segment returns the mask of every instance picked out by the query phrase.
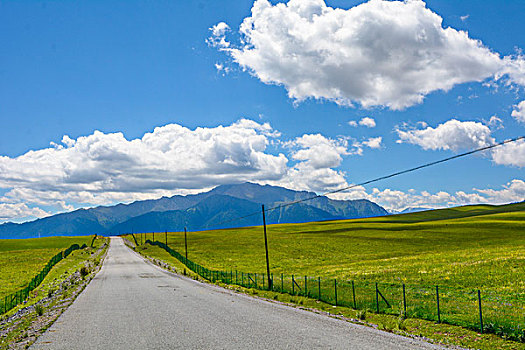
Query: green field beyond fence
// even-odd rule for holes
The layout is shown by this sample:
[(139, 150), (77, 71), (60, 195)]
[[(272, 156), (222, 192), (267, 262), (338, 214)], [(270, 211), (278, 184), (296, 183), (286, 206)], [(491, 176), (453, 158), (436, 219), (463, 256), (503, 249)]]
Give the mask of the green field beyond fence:
[(486, 333), (492, 333), (525, 343), (525, 296), (516, 293), (504, 295), (500, 293), (487, 290), (465, 289), (454, 288), (447, 286), (437, 286), (394, 283), (374, 283), (363, 281), (350, 281), (308, 276), (298, 276), (281, 274), (268, 276), (263, 273), (250, 273), (233, 270), (226, 271), (209, 269), (188, 259), (162, 242), (147, 240), (145, 243), (161, 247), (193, 271), (207, 280), (262, 290), (269, 290), (312, 298), (329, 304), (413, 318), (418, 318), (460, 326)]
[(73, 251), (78, 249), (82, 249), (86, 247), (86, 245), (80, 246), (77, 244), (73, 244), (68, 248), (60, 252), (53, 256), (39, 273), (33, 277), (26, 287), (23, 288), (0, 299), (0, 313), (2, 314), (10, 310), (27, 299), (31, 291), (38, 287), (48, 274), (55, 265), (63, 259), (67, 257)]

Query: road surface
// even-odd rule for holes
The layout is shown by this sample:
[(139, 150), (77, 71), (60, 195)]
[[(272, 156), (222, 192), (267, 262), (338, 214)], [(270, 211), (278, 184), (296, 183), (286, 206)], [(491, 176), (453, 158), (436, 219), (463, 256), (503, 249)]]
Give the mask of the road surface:
[(218, 287), (191, 280), (165, 271), (147, 262), (136, 253), (124, 245), (121, 238), (112, 238), (107, 257), (100, 271), (77, 299), (37, 341), (31, 349), (251, 349), (395, 349), (437, 349), (434, 345), (384, 332), (306, 311), (237, 294)]

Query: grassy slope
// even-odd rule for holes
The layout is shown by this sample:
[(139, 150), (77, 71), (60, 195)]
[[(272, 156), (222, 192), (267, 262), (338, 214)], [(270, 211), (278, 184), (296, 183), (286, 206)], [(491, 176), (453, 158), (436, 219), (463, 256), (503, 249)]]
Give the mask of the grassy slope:
[(8, 294), (16, 291), (24, 287), (47, 263), (52, 256), (76, 243), (80, 245), (85, 243), (89, 245), (92, 237), (85, 236), (83, 237), (54, 237), (34, 239), (20, 239), (0, 240), (0, 299)]
[[(400, 282), (430, 285), (435, 284), (457, 286), (464, 288), (487, 288), (525, 292), (525, 203), (506, 206), (473, 206), (377, 218), (300, 224), (268, 225), (268, 235), (272, 273), (279, 273), (388, 282)], [(245, 228), (188, 233), (188, 244), (189, 258), (207, 267), (222, 269), (235, 269), (246, 272), (265, 272), (264, 245), (261, 226)], [(168, 234), (168, 244), (179, 251), (184, 252), (183, 232)], [(164, 234), (159, 234), (155, 238), (164, 242)]]

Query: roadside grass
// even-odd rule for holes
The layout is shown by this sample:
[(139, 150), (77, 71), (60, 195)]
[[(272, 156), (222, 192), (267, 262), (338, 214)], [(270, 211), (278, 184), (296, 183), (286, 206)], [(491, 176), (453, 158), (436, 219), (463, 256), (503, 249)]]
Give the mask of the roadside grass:
[[(31, 292), (28, 299), (0, 317), (2, 326), (0, 330), (0, 349), (26, 348), (34, 342), (39, 335), (46, 330), (67, 307), (72, 302), (79, 291), (78, 287), (83, 288), (81, 283), (88, 283), (87, 279), (92, 277), (100, 265), (109, 243), (107, 238), (99, 237), (94, 242), (93, 248), (89, 247), (73, 251), (67, 258), (62, 260), (54, 266), (41, 284)], [(80, 272), (82, 268), (86, 269), (88, 274), (82, 277)], [(21, 312), (23, 316), (18, 318), (14, 317)], [(71, 278), (77, 273), (80, 278)], [(105, 248), (101, 249), (105, 243)], [(87, 244), (91, 243), (90, 239)], [(23, 310), (30, 310), (29, 312)]]
[[(443, 292), (441, 303), (445, 322), (458, 323), (467, 327), (477, 327), (476, 290), (481, 289), (486, 330), (504, 336), (523, 337), (515, 321), (523, 323), (525, 304), (525, 203), (504, 206), (468, 206), (434, 211), (375, 218), (295, 224), (269, 225), (267, 229), (270, 257), (270, 268), (275, 277), (283, 273), (287, 275), (319, 277), (324, 280), (335, 279), (371, 285), (375, 282), (383, 283), (383, 291), (392, 302), (394, 290), (399, 290), (403, 282), (411, 290), (425, 289), (425, 297), (432, 301), (432, 291), (437, 284)], [(266, 272), (262, 226), (230, 229), (196, 232), (188, 232), (188, 258), (210, 269), (262, 273)], [(431, 304), (409, 309), (409, 316), (435, 319), (435, 306)], [(168, 245), (184, 255), (184, 232), (168, 233)], [(145, 254), (164, 260), (171, 258), (170, 254), (155, 252), (161, 248), (147, 245)], [(370, 300), (361, 307), (373, 311), (373, 291), (370, 289)], [(151, 234), (134, 235), (139, 243), (153, 238)], [(154, 240), (165, 242), (165, 234), (157, 233)], [(400, 304), (392, 308), (383, 312), (399, 313)], [(468, 320), (461, 313), (467, 308)]]
[[(37, 303), (42, 299), (46, 297), (49, 297), (59, 289), (62, 282), (65, 278), (84, 267), (89, 260), (93, 261), (96, 252), (104, 243), (109, 244), (108, 238), (101, 237), (96, 239), (92, 248), (88, 246), (87, 248), (73, 251), (69, 256), (58, 263), (51, 269), (49, 273), (38, 287), (30, 293), (30, 297), (25, 301), (6, 313), (5, 315), (11, 315), (15, 313), (20, 309)], [(91, 239), (88, 239), (87, 245), (91, 243)], [(82, 240), (81, 239), (81, 244), (87, 243)], [(79, 237), (82, 239), (86, 237)], [(70, 244), (76, 243), (75, 241)]]
[[(69, 256), (58, 263), (50, 272), (38, 288), (34, 290), (31, 300), (28, 301), (28, 305), (34, 304), (44, 297), (47, 297), (56, 292), (60, 287), (61, 282), (68, 276), (85, 268), (88, 272), (94, 269), (94, 264), (98, 264), (95, 259), (97, 250), (101, 248), (104, 243), (109, 244), (109, 238), (100, 237), (95, 240), (92, 248), (88, 246), (87, 248), (74, 251)], [(90, 239), (88, 243), (92, 243)]]
[(0, 298), (1, 298), (26, 286), (29, 282), (47, 263), (54, 255), (63, 250), (76, 243), (80, 245), (85, 244), (89, 245), (93, 236), (81, 236), (79, 237), (51, 237), (31, 239), (8, 239), (0, 240)]

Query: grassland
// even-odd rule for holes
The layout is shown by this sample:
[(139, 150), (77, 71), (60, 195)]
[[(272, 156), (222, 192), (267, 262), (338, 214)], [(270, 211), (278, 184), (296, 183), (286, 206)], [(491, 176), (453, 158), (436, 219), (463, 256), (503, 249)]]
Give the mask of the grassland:
[[(35, 290), (31, 292), (29, 298), (5, 314), (0, 316), (0, 349), (26, 349), (35, 341), (37, 337), (47, 329), (73, 301), (94, 276), (98, 269), (107, 249), (109, 239), (99, 236), (93, 243), (93, 248), (89, 247), (90, 239), (87, 248), (73, 251), (67, 258), (62, 260), (55, 265), (43, 281)], [(80, 243), (84, 242), (85, 237), (80, 237)], [(85, 271), (84, 275), (80, 272)]]
[(45, 266), (51, 257), (63, 250), (76, 243), (80, 245), (85, 244), (89, 245), (91, 241), (92, 237), (84, 236), (86, 237), (53, 237), (33, 239), (24, 239), (0, 240), (0, 298), (1, 298), (26, 286), (29, 281)]
[[(401, 284), (406, 283), (409, 302), (409, 316), (432, 320), (436, 319), (435, 285), (440, 287), (442, 321), (475, 329), (480, 325), (477, 310), (477, 288), (482, 291), (485, 329), (503, 336), (520, 340), (525, 323), (523, 316), (525, 312), (525, 203), (504, 206), (470, 206), (427, 212), (367, 219), (268, 226), (271, 269), (277, 283), (279, 274), (318, 277), (322, 280), (322, 295), (330, 301), (334, 278), (342, 285), (351, 279), (359, 286), (358, 307), (375, 311), (374, 282), (380, 282), (380, 288), (394, 306), (388, 310), (382, 307), (383, 312), (400, 313)], [(212, 269), (265, 273), (265, 262), (263, 232), (261, 227), (244, 228), (188, 233), (188, 257), (195, 262)], [(184, 233), (168, 233), (168, 246), (184, 253)], [(155, 246), (138, 247), (143, 253), (161, 259), (170, 261)], [(339, 298), (346, 298), (347, 307), (352, 305), (347, 282), (345, 290), (339, 290)], [(139, 242), (153, 238), (151, 234), (136, 237)], [(164, 243), (165, 235), (156, 233), (155, 239)], [(307, 283), (315, 285), (316, 278)]]
[[(426, 285), (443, 285), (518, 291), (525, 294), (525, 203), (506, 206), (471, 206), (420, 213), (367, 219), (295, 224), (269, 225), (267, 229), (270, 255), (270, 268), (275, 275), (280, 273), (352, 280), (361, 280), (414, 283)], [(188, 232), (188, 258), (206, 267), (227, 270), (231, 269), (247, 272), (266, 272), (263, 234), (261, 226), (235, 229), (194, 232)], [(184, 233), (168, 233), (168, 246), (184, 253)], [(164, 234), (157, 234), (156, 240), (164, 242)], [(143, 238), (152, 239), (152, 234), (146, 234)]]

